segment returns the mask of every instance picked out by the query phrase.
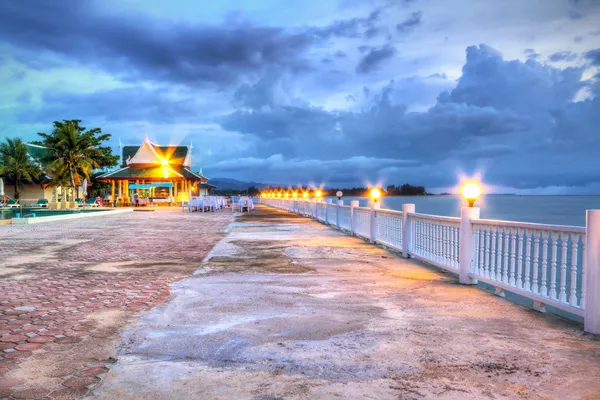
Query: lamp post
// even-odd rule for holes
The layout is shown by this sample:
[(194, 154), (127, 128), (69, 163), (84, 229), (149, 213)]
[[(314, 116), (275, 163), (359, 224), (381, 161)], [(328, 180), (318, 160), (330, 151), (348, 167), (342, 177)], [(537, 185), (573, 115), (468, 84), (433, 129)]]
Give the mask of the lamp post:
[(315, 194), (316, 202), (320, 202), (320, 201), (322, 197), (322, 191), (318, 189), (318, 190), (315, 191)]
[(376, 239), (376, 215), (375, 210), (380, 208), (381, 191), (376, 188), (372, 188), (369, 194), (372, 200), (370, 210), (370, 243), (374, 243)]
[(462, 284), (477, 284), (477, 280), (469, 277), (474, 255), (473, 226), (472, 221), (480, 218), (480, 208), (474, 206), (475, 202), (481, 193), (481, 189), (478, 184), (471, 182), (464, 185), (461, 190), (461, 194), (467, 201), (469, 207), (461, 207), (461, 214), (460, 242), (459, 253), (459, 282)]
[(469, 207), (474, 207), (474, 204), (477, 199), (480, 195), (481, 193), (481, 189), (478, 184), (474, 183), (471, 182), (464, 185), (461, 190), (462, 195), (467, 201), (469, 205)]
[(336, 193), (336, 198), (337, 196), (338, 200), (341, 200), (343, 196), (343, 192), (338, 190)]

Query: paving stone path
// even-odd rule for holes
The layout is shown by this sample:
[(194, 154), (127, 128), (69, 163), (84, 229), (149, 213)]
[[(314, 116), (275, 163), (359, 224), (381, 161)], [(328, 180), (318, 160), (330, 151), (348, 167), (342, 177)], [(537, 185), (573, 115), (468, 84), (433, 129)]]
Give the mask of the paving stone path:
[(231, 210), (212, 213), (183, 213), (178, 208), (153, 211), (25, 226), (0, 226), (0, 398), (25, 399), (70, 399), (84, 395), (99, 382), (115, 360), (114, 346), (118, 329), (134, 321), (139, 312), (165, 302), (169, 297), (169, 283), (187, 276), (196, 269), (204, 256), (223, 237), (232, 217)]

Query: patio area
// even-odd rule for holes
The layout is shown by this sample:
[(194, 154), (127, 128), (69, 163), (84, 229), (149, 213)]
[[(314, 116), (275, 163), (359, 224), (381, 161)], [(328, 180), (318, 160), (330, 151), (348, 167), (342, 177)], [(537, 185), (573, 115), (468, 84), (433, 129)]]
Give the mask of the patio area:
[(600, 397), (600, 342), (592, 335), (583, 334), (581, 325), (550, 314), (542, 314), (473, 287), (458, 284), (457, 276), (397, 255), (304, 217), (259, 205), (253, 212), (236, 217), (227, 236), (216, 245), (192, 277), (175, 283), (170, 301), (143, 314), (139, 322), (126, 328), (120, 335), (118, 359), (99, 387), (91, 392), (90, 399), (398, 399), (470, 399), (493, 398), (520, 399), (591, 399)]
[(153, 212), (140, 212), (31, 225), (0, 225), (0, 398), (11, 396), (16, 399), (70, 399), (85, 395), (90, 387), (98, 383), (116, 360), (115, 345), (119, 330), (134, 322), (141, 311), (149, 309), (168, 300), (170, 284), (191, 274), (211, 248), (223, 237), (232, 217), (231, 210), (199, 214), (183, 213), (180, 208), (160, 208)]

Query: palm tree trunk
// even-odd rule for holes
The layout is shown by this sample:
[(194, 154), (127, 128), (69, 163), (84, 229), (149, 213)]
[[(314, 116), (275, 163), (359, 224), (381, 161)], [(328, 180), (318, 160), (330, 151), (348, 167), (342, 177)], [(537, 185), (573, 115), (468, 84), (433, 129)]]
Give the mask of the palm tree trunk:
[(15, 179), (14, 196), (15, 200), (18, 200), (20, 197), (20, 192), (19, 188), (20, 180), (20, 174), (17, 172), (15, 175)]
[[(74, 179), (74, 176), (72, 167), (69, 164), (69, 170), (70, 182), (72, 191), (71, 192), (71, 197), (73, 197), (75, 195), (76, 187)], [(73, 200), (73, 199), (74, 198), (70, 199)]]

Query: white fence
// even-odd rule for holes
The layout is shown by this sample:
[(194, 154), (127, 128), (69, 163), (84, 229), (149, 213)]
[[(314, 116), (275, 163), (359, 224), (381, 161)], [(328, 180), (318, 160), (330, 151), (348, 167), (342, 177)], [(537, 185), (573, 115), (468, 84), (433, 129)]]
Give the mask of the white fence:
[(600, 210), (589, 210), (587, 227), (562, 226), (479, 219), (479, 208), (463, 208), (460, 218), (415, 213), (413, 204), (403, 204), (403, 211), (384, 210), (375, 205), (360, 208), (357, 201), (352, 201), (350, 206), (344, 206), (342, 200), (335, 204), (311, 200), (261, 199), (261, 203), (307, 216), (358, 236), (402, 252), (403, 256), (416, 258), (459, 275), (460, 283), (474, 284), (480, 281), (495, 287), (498, 295), (503, 296), (509, 291), (531, 299), (536, 310), (545, 312), (545, 304), (584, 318), (585, 330), (600, 335)]

